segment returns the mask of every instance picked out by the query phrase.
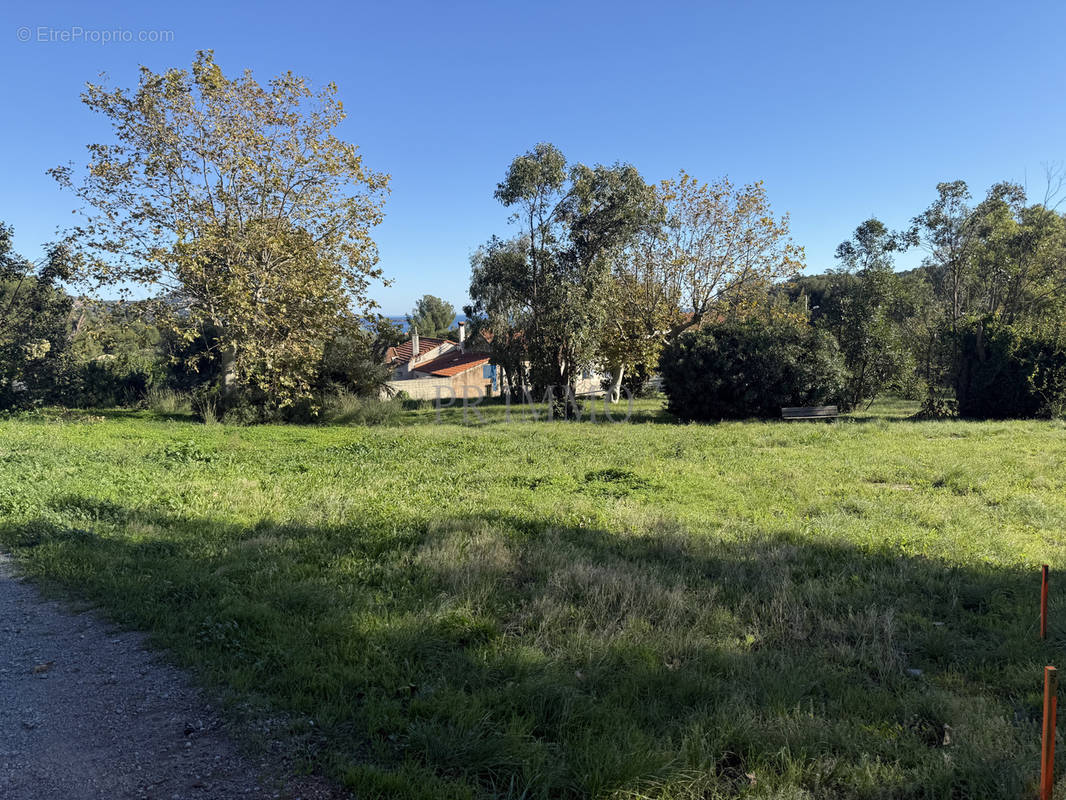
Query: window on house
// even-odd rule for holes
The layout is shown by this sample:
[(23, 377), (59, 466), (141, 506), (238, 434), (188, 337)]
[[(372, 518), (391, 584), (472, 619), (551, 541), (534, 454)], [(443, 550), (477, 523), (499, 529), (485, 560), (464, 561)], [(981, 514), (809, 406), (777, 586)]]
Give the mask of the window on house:
[(483, 379), (490, 379), (494, 378), (494, 373), (495, 369), (493, 365), (487, 364), (483, 366)]

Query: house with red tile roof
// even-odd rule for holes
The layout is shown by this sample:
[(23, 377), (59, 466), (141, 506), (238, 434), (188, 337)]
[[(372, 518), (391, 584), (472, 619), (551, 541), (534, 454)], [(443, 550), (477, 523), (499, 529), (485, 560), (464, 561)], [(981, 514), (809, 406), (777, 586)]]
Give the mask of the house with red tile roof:
[(385, 363), (393, 369), (393, 379), (387, 383), (392, 394), (402, 391), (413, 398), (422, 399), (478, 397), (490, 396), (494, 390), (496, 369), (491, 363), (487, 353), (468, 351), (465, 344), (465, 324), (459, 322), (459, 342), (420, 336), (415, 330), (409, 340), (387, 351)]
[(420, 337), (416, 330), (409, 340), (386, 350), (386, 364), (394, 370), (394, 379), (404, 379), (410, 377), (408, 373), (418, 364), (435, 359), (447, 352), (458, 349), (459, 345), (449, 340), (430, 337)]
[(413, 368), (415, 372), (437, 377), (453, 377), (478, 367), (489, 364), (490, 360), (488, 354), (456, 351), (450, 351), (430, 361), (420, 363)]

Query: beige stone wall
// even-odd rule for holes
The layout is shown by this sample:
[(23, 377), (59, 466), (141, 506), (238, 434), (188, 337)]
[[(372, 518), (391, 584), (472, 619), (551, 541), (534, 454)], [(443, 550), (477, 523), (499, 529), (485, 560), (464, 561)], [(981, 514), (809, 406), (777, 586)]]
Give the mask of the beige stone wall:
[(387, 386), (392, 390), (389, 394), (393, 395), (401, 391), (405, 392), (413, 399), (435, 401), (439, 396), (443, 404), (454, 398), (460, 399), (465, 396), (473, 400), (479, 397), (488, 397), (491, 390), (491, 380), (483, 377), (482, 368), (479, 366), (452, 377), (423, 377), (388, 381)]
[(452, 381), (448, 378), (436, 378), (430, 377), (426, 378), (388, 381), (387, 385), (391, 391), (383, 394), (390, 396), (402, 391), (407, 393), (412, 399), (436, 401), (438, 394), (444, 401), (453, 396)]
[(593, 372), (589, 378), (579, 377), (576, 382), (575, 391), (576, 395), (595, 394), (602, 394), (604, 391), (602, 387), (603, 376), (597, 373)]
[[(491, 380), (484, 378), (482, 368), (478, 366), (450, 378), (426, 377), (395, 380), (387, 382), (393, 393), (404, 391), (413, 399), (421, 399), (435, 401), (439, 396), (444, 403), (453, 398), (460, 399), (465, 396), (473, 400), (479, 397), (492, 397)], [(602, 375), (594, 374), (590, 378), (577, 380), (576, 391), (578, 395), (593, 394), (602, 394)], [(500, 369), (500, 379), (496, 396), (500, 396), (504, 384), (504, 372)]]
[(459, 374), (451, 378), (452, 388), (456, 397), (467, 396), (471, 398), (491, 396), (491, 379), (484, 378), (481, 365)]
[[(603, 394), (602, 382), (604, 379), (604, 374), (597, 372), (592, 372), (588, 378), (579, 376), (575, 383), (575, 392), (578, 396), (591, 394), (596, 395)], [(506, 372), (500, 367), (497, 396), (501, 395), (506, 385)], [(491, 387), (491, 381), (485, 382)]]

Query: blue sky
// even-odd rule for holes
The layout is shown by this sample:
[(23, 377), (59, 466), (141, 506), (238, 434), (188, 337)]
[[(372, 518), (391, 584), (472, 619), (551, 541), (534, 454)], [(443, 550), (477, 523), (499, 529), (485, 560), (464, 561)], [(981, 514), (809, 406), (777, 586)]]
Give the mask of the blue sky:
[[(1066, 160), (1066, 72), (1061, 64), (1066, 35), (1066, 3), (892, 2), (553, 3), (513, 2), (215, 3), (82, 3), (6, 3), (0, 12), (3, 184), (0, 219), (15, 225), (17, 249), (31, 258), (69, 219), (73, 202), (43, 173), (55, 164), (84, 160), (84, 145), (108, 136), (108, 129), (78, 101), (83, 84), (104, 70), (115, 84), (133, 85), (141, 62), (155, 69), (190, 65), (195, 50), (211, 48), (228, 74), (249, 67), (263, 80), (288, 68), (317, 82), (336, 81), (350, 115), (342, 134), (360, 146), (369, 165), (393, 176), (386, 220), (377, 232), (382, 266), (394, 284), (373, 291), (386, 313), (403, 314), (424, 292), (465, 303), (470, 253), (493, 233), (507, 233), (507, 213), (491, 196), (510, 159), (539, 141), (551, 141), (575, 162), (631, 162), (651, 181), (684, 170), (705, 180), (728, 174), (736, 183), (764, 179), (775, 210), (791, 212), (795, 241), (805, 246), (810, 270), (832, 267), (834, 247), (862, 220), (873, 215), (900, 227), (932, 200), (937, 182), (962, 178), (979, 194), (997, 180), (1027, 181), (1034, 194), (1043, 194), (1043, 163)], [(135, 41), (103, 43), (69, 31), (130, 31)], [(139, 31), (171, 31), (169, 43), (136, 42)]]

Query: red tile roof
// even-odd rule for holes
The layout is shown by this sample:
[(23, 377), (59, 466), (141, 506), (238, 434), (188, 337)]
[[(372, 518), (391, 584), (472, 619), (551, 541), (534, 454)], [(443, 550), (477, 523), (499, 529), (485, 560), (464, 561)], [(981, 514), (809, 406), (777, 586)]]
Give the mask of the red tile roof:
[(463, 353), (454, 350), (437, 358), (414, 367), (415, 371), (442, 377), (450, 377), (489, 363), (489, 358), (486, 354), (476, 353)]
[[(388, 363), (409, 362), (412, 357), (412, 342), (409, 338), (408, 340), (389, 350), (387, 356)], [(419, 356), (423, 355), (443, 344), (447, 344), (457, 347), (457, 343), (448, 340), (429, 337), (419, 337)]]

